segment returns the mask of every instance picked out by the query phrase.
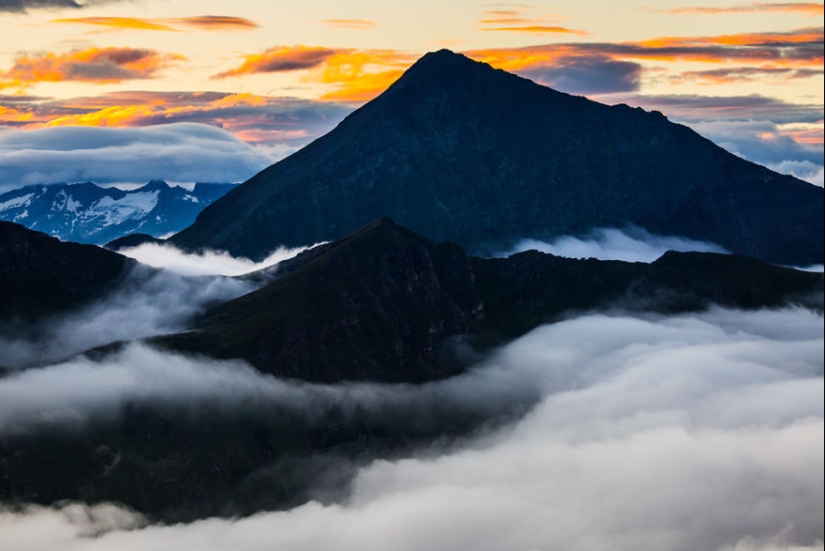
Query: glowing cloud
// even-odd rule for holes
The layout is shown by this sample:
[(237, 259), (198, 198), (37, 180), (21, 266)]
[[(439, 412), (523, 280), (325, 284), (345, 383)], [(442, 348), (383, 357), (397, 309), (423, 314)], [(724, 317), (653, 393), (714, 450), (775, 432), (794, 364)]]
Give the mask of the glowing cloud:
[(700, 71), (690, 71), (679, 74), (678, 79), (693, 80), (703, 83), (712, 84), (725, 84), (774, 77), (786, 80), (808, 78), (824, 74), (822, 70), (772, 67), (737, 67)]
[(587, 33), (583, 31), (571, 29), (553, 24), (549, 24), (553, 21), (546, 18), (530, 17), (524, 16), (525, 9), (513, 9), (511, 10), (493, 10), (485, 12), (484, 18), (479, 21), (480, 29), (486, 31), (501, 31), (534, 34), (552, 34), (552, 33), (585, 35)]
[(178, 18), (152, 19), (121, 17), (100, 17), (64, 18), (52, 20), (53, 23), (81, 24), (102, 26), (116, 29), (162, 31), (181, 31), (175, 26), (184, 27), (189, 27), (206, 30), (233, 31), (251, 30), (260, 27), (257, 23), (247, 19), (235, 17), (207, 15), (194, 17)]
[(78, 81), (101, 84), (116, 83), (128, 80), (153, 78), (156, 72), (186, 58), (177, 54), (163, 54), (151, 49), (109, 47), (79, 50), (64, 54), (49, 53), (38, 56), (29, 56), (23, 55), (17, 58), (13, 67), (0, 75), (1, 79), (19, 83)]
[(367, 30), (377, 28), (377, 23), (373, 21), (361, 19), (325, 19), (325, 20), (320, 21), (331, 28), (341, 29), (362, 30)]
[(821, 68), (823, 61), (822, 45), (825, 40), (822, 28), (805, 28), (788, 32), (774, 33), (749, 33), (704, 37), (662, 37), (640, 42), (608, 43), (568, 43), (530, 46), (522, 48), (505, 48), (474, 50), (464, 53), (472, 58), (489, 63), (494, 67), (510, 71), (532, 70), (553, 65), (558, 59), (576, 56), (599, 56), (622, 60), (654, 60), (672, 62), (685, 62), (718, 63), (723, 62), (752, 63), (761, 66), (768, 64), (777, 67), (812, 67)]
[(685, 7), (666, 10), (665, 13), (677, 14), (700, 15), (711, 15), (760, 12), (763, 13), (797, 13), (813, 17), (819, 16), (823, 16), (823, 4), (811, 3), (753, 3), (736, 6), (718, 7), (695, 6), (691, 7)]
[(307, 82), (318, 82), (332, 86), (333, 90), (321, 96), (320, 100), (359, 103), (370, 100), (382, 92), (391, 84), (417, 59), (416, 55), (394, 50), (376, 50), (332, 49), (320, 47), (292, 46), (271, 48), (260, 54), (248, 55), (242, 65), (213, 76), (212, 78), (234, 77), (251, 74), (306, 70), (312, 70), (306, 77)]
[(315, 47), (296, 46), (292, 47), (276, 47), (268, 49), (262, 53), (247, 55), (243, 64), (237, 67), (213, 76), (212, 78), (221, 78), (260, 73), (285, 72), (314, 68), (322, 64), (330, 57), (340, 51), (322, 47)]
[(322, 100), (360, 103), (374, 98), (396, 81), (415, 60), (417, 56), (392, 50), (363, 50), (359, 51), (347, 51), (331, 57), (318, 75), (313, 75), (309, 78), (337, 87), (335, 90), (322, 96)]

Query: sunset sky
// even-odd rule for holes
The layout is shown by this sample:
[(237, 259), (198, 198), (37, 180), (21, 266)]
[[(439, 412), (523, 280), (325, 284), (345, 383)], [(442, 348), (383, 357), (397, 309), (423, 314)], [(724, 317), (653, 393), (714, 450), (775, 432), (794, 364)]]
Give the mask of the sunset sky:
[(380, 93), (423, 53), (446, 47), (552, 87), (609, 104), (623, 103), (661, 111), (673, 121), (683, 122), (740, 156), (823, 185), (823, 7), (822, 3), (665, 0), (618, 2), (583, 0), (572, 2), (489, 3), (466, 0), (402, 2), (370, 0), (305, 0), (297, 2), (190, 0), (0, 0), (0, 192), (24, 184), (88, 180), (104, 183), (142, 183), (154, 177), (184, 183), (199, 181), (240, 181), (334, 127), (348, 112)]

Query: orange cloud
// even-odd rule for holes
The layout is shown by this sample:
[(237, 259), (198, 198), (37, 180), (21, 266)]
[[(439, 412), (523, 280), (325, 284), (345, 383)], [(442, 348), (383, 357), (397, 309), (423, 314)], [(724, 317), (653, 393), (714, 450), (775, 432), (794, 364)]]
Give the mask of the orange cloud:
[(705, 37), (663, 37), (641, 42), (609, 43), (573, 43), (532, 46), (521, 48), (504, 48), (477, 50), (464, 52), (471, 57), (508, 71), (528, 70), (545, 66), (563, 57), (582, 56), (602, 56), (617, 60), (636, 60), (683, 61), (710, 63), (732, 62), (754, 64), (758, 66), (770, 65), (781, 67), (821, 67), (823, 63), (823, 28), (806, 28), (784, 33), (750, 33)]
[(82, 18), (65, 18), (52, 20), (53, 23), (68, 24), (81, 24), (101, 26), (123, 29), (165, 31), (176, 31), (177, 29), (164, 24), (145, 19), (122, 17), (86, 17)]
[(714, 84), (727, 84), (745, 81), (751, 81), (758, 78), (774, 77), (786, 80), (792, 80), (811, 77), (823, 74), (823, 69), (800, 69), (766, 66), (768, 67), (738, 67), (701, 71), (690, 71), (682, 73), (677, 80), (694, 80), (701, 83)]
[(66, 18), (51, 20), (55, 23), (84, 24), (102, 26), (117, 29), (163, 31), (181, 31), (174, 26), (185, 27), (190, 27), (198, 29), (228, 31), (247, 30), (258, 28), (258, 24), (248, 19), (226, 16), (205, 15), (192, 17), (180, 18), (152, 19), (120, 17), (98, 17)]
[(323, 23), (332, 28), (358, 30), (367, 30), (377, 27), (377, 23), (373, 21), (361, 19), (326, 19), (321, 21)]
[(283, 72), (308, 69), (319, 66), (340, 50), (318, 47), (293, 46), (295, 47), (277, 47), (271, 48), (260, 54), (247, 55), (243, 64), (233, 69), (215, 75), (211, 78), (221, 78), (251, 74), (262, 73)]
[(647, 41), (638, 42), (640, 46), (655, 48), (666, 48), (684, 46), (722, 45), (731, 46), (776, 46), (823, 42), (823, 28), (804, 28), (789, 32), (744, 33), (709, 37), (662, 37)]
[(797, 143), (821, 147), (825, 141), (825, 132), (823, 132), (823, 124), (825, 121), (820, 120), (815, 124), (795, 124), (783, 125), (782, 133), (791, 137)]
[(516, 32), (534, 34), (548, 34), (552, 33), (573, 34), (586, 35), (586, 32), (551, 24), (552, 20), (545, 18), (524, 16), (525, 9), (514, 9), (510, 10), (493, 10), (485, 12), (484, 17), (479, 21), (480, 29), (486, 31), (497, 31)]
[(308, 76), (308, 80), (318, 81), (336, 87), (336, 89), (322, 96), (321, 100), (359, 103), (368, 101), (381, 93), (400, 77), (406, 69), (416, 61), (417, 55), (391, 50), (359, 50), (354, 51), (342, 51), (332, 56), (326, 61), (320, 74)]
[(110, 48), (93, 48), (62, 54), (49, 53), (39, 56), (21, 56), (17, 58), (13, 67), (8, 71), (0, 74), (0, 78), (17, 83), (78, 81), (102, 84), (123, 82), (127, 80), (152, 78), (156, 72), (167, 67), (176, 61), (186, 59), (178, 54), (162, 54), (154, 50), (144, 49), (108, 47)]
[(678, 8), (666, 10), (665, 13), (678, 14), (713, 15), (721, 14), (744, 13), (760, 12), (765, 13), (798, 13), (812, 17), (821, 16), (824, 14), (823, 4), (811, 3), (752, 3), (737, 6), (719, 7), (708, 7), (698, 6)]
[(16, 123), (29, 122), (34, 119), (34, 115), (29, 112), (23, 112), (17, 109), (0, 105), (0, 120), (4, 123)]
[(255, 29), (261, 26), (251, 20), (243, 18), (228, 16), (205, 15), (184, 18), (171, 19), (167, 20), (174, 24), (202, 29), (226, 31), (238, 31)]
[(556, 33), (571, 34), (586, 35), (587, 33), (583, 31), (565, 28), (566, 27), (552, 26), (528, 25), (526, 26), (498, 27), (492, 27), (484, 28), (485, 31), (500, 31), (517, 32), (535, 34), (541, 34)]

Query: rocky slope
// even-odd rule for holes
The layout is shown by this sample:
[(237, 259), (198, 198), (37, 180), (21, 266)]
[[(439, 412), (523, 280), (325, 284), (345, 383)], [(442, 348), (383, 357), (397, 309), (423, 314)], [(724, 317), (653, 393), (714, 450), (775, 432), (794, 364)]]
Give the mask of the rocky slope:
[(714, 242), (730, 251), (785, 265), (823, 264), (823, 190), (796, 178), (781, 175), (732, 155), (686, 127), (669, 122), (662, 114), (621, 105), (611, 107), (550, 89), (445, 50), (425, 55), (383, 94), (350, 115), (332, 132), (265, 170), (205, 209), (194, 224), (170, 239), (181, 248), (217, 248), (258, 260), (278, 245), (296, 246), (341, 238), (371, 220), (386, 216), (435, 241), (454, 241), (475, 254), (525, 238), (547, 239), (564, 234), (580, 234), (596, 227), (639, 226), (653, 233)]
[(30, 321), (43, 316), (66, 311), (103, 296), (109, 290), (115, 287), (135, 261), (110, 251), (91, 245), (61, 242), (57, 239), (10, 222), (0, 222), (0, 321), (16, 320)]
[(341, 240), (306, 252), (283, 265), (279, 278), (258, 290), (212, 309), (192, 331), (153, 340), (160, 346), (223, 358), (244, 358), (261, 371), (283, 377), (326, 383), (346, 381), (419, 382), (452, 376), (466, 369), (465, 345), (484, 348), (510, 340), (540, 325), (576, 311), (611, 308), (672, 313), (701, 310), (712, 304), (738, 308), (772, 307), (794, 302), (821, 309), (824, 276), (775, 266), (742, 256), (707, 253), (668, 253), (652, 264), (562, 258), (533, 251), (501, 259), (470, 258), (461, 247), (448, 242), (437, 244), (383, 218)]

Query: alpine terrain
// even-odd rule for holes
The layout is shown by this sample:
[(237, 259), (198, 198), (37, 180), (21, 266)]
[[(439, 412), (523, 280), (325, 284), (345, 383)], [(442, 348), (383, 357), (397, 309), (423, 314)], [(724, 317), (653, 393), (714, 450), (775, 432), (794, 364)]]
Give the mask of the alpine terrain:
[(191, 191), (159, 181), (152, 181), (141, 187), (127, 191), (115, 188), (103, 188), (90, 182), (73, 184), (33, 185), (0, 194), (0, 220), (18, 223), (66, 241), (97, 244), (103, 244), (120, 237), (138, 232), (155, 236), (164, 236), (182, 229), (191, 224), (200, 211), (232, 188), (235, 184), (196, 184)]

